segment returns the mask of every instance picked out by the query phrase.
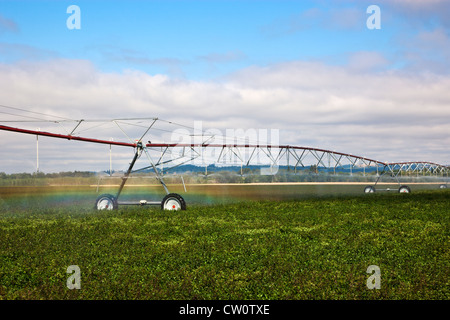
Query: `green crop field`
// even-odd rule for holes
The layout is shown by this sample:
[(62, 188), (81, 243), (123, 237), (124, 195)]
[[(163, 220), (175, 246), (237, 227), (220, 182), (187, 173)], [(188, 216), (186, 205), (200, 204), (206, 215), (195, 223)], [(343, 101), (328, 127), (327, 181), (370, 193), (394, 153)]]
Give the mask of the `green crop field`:
[[(325, 197), (278, 201), (250, 201), (208, 205), (195, 204), (180, 212), (164, 212), (156, 208), (125, 207), (113, 212), (96, 212), (89, 206), (65, 205), (61, 202), (47, 207), (37, 200), (25, 202), (20, 198), (9, 197), (0, 198), (0, 299), (284, 299), (450, 299), (450, 261), (449, 222), (450, 192), (446, 190), (426, 191), (407, 194), (336, 195)], [(81, 289), (68, 289), (67, 282), (72, 273), (67, 273), (67, 268), (73, 265), (79, 266)], [(367, 282), (371, 274), (366, 271), (371, 264), (380, 268), (379, 289), (368, 289)]]

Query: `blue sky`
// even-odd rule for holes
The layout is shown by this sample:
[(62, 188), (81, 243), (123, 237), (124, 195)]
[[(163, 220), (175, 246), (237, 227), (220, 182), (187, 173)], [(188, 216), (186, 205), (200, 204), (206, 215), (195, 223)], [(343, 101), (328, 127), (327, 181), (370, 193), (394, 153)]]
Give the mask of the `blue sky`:
[[(204, 121), (203, 127), (223, 130), (235, 128), (280, 129), (280, 143), (325, 148), (387, 161), (429, 161), (450, 163), (450, 94), (448, 89), (450, 85), (450, 2), (443, 0), (391, 0), (243, 1), (6, 1), (0, 0), (0, 104), (77, 119), (112, 117), (157, 117), (192, 126), (195, 121)], [(27, 157), (5, 142), (13, 139), (18, 147), (26, 139), (14, 134), (0, 133), (1, 159), (11, 159), (0, 171), (32, 171), (35, 156), (32, 149)], [(47, 154), (43, 143), (42, 156), (47, 155), (47, 170), (58, 170), (57, 164), (63, 162), (75, 169), (90, 169), (80, 161), (66, 159), (53, 162), (57, 152), (50, 144)], [(77, 5), (81, 11), (81, 30), (69, 30), (65, 22), (72, 15), (65, 12), (70, 5)], [(381, 29), (368, 30), (366, 22), (371, 15), (365, 11), (372, 3), (380, 7)]]
[[(321, 60), (333, 64), (345, 64), (351, 52), (375, 51), (387, 56), (393, 55), (395, 48), (392, 37), (400, 28), (387, 12), (381, 30), (367, 30), (365, 22), (370, 15), (366, 13), (367, 6), (363, 1), (355, 4), (319, 1), (1, 1), (0, 14), (14, 23), (16, 29), (1, 32), (0, 40), (4, 43), (33, 47), (36, 59), (59, 57), (71, 59), (88, 59), (103, 71), (119, 71), (129, 68), (138, 68), (151, 74), (168, 73), (193, 79), (213, 78), (250, 65), (264, 65), (293, 60)], [(69, 30), (66, 26), (67, 15), (66, 10), (70, 4), (77, 4), (81, 10), (81, 30)], [(14, 52), (0, 56), (1, 61), (10, 63), (33, 55), (29, 49), (27, 53)]]
[[(0, 1), (0, 12), (3, 22), (0, 26), (0, 39), (3, 48), (0, 61), (9, 63), (24, 59), (45, 59), (57, 57), (71, 59), (86, 59), (93, 62), (100, 70), (120, 72), (125, 69), (134, 68), (153, 74), (163, 73), (191, 79), (211, 79), (248, 66), (273, 64), (279, 62), (301, 60), (317, 60), (331, 64), (346, 65), (354, 52), (376, 52), (387, 61), (380, 68), (397, 68), (403, 66), (402, 56), (407, 49), (415, 52), (417, 48), (405, 48), (408, 41), (413, 41), (418, 34), (444, 26), (445, 21), (438, 10), (429, 12), (417, 6), (420, 1), (407, 1), (401, 6), (402, 1), (380, 1), (382, 29), (370, 31), (365, 24), (370, 15), (365, 11), (373, 1), (191, 1), (95, 1)], [(65, 10), (72, 4), (78, 5), (81, 10), (81, 30), (69, 30), (65, 24), (70, 15)], [(435, 56), (441, 63), (443, 58)]]

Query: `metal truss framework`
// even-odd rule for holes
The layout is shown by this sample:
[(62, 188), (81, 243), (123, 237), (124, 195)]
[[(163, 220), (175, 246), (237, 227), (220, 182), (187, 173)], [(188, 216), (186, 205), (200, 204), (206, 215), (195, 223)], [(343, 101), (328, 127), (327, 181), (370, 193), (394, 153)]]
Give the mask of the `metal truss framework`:
[[(291, 170), (295, 173), (301, 169), (314, 167), (318, 171), (325, 171), (335, 173), (340, 170), (348, 170), (350, 174), (357, 171), (365, 175), (368, 170), (373, 169), (379, 174), (384, 171), (389, 172), (394, 175), (421, 175), (448, 176), (450, 172), (450, 167), (431, 162), (422, 161), (402, 162), (384, 162), (360, 156), (323, 149), (285, 145), (277, 146), (266, 145), (234, 144), (230, 145), (218, 144), (146, 144), (147, 149), (159, 154), (155, 166), (160, 168), (166, 166), (166, 171), (186, 163), (192, 162), (200, 166), (206, 166), (213, 163), (217, 164), (244, 167), (255, 165), (267, 166), (273, 168), (284, 166), (287, 170)], [(170, 163), (176, 163), (171, 167), (166, 165)]]

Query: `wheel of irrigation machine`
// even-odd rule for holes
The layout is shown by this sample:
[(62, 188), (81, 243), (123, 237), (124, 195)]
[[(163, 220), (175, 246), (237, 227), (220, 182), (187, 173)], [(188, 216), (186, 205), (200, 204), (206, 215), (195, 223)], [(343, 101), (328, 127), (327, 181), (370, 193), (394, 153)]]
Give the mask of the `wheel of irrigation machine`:
[(404, 185), (400, 187), (398, 191), (400, 193), (410, 193), (411, 191), (409, 187), (405, 185)]
[(174, 193), (170, 193), (164, 197), (161, 203), (161, 209), (164, 210), (186, 210), (186, 204), (183, 198), (178, 194)]
[(364, 190), (365, 193), (373, 193), (375, 192), (375, 188), (372, 186), (366, 186)]
[(114, 210), (118, 208), (118, 205), (117, 200), (113, 195), (107, 194), (101, 194), (96, 200), (95, 209), (100, 210)]

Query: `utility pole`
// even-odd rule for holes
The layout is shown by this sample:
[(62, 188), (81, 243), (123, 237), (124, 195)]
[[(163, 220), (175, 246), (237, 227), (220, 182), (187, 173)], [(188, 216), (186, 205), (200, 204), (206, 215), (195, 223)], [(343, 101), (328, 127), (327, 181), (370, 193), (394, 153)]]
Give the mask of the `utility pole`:
[[(36, 164), (37, 162), (36, 167), (36, 173), (39, 173), (39, 135), (36, 135)], [(40, 131), (40, 128), (38, 128), (38, 131)]]
[[(112, 175), (112, 146), (110, 143), (110, 150), (109, 154), (110, 160), (110, 171), (109, 169), (110, 173), (110, 178)], [(111, 141), (113, 141), (113, 138), (111, 138)]]

